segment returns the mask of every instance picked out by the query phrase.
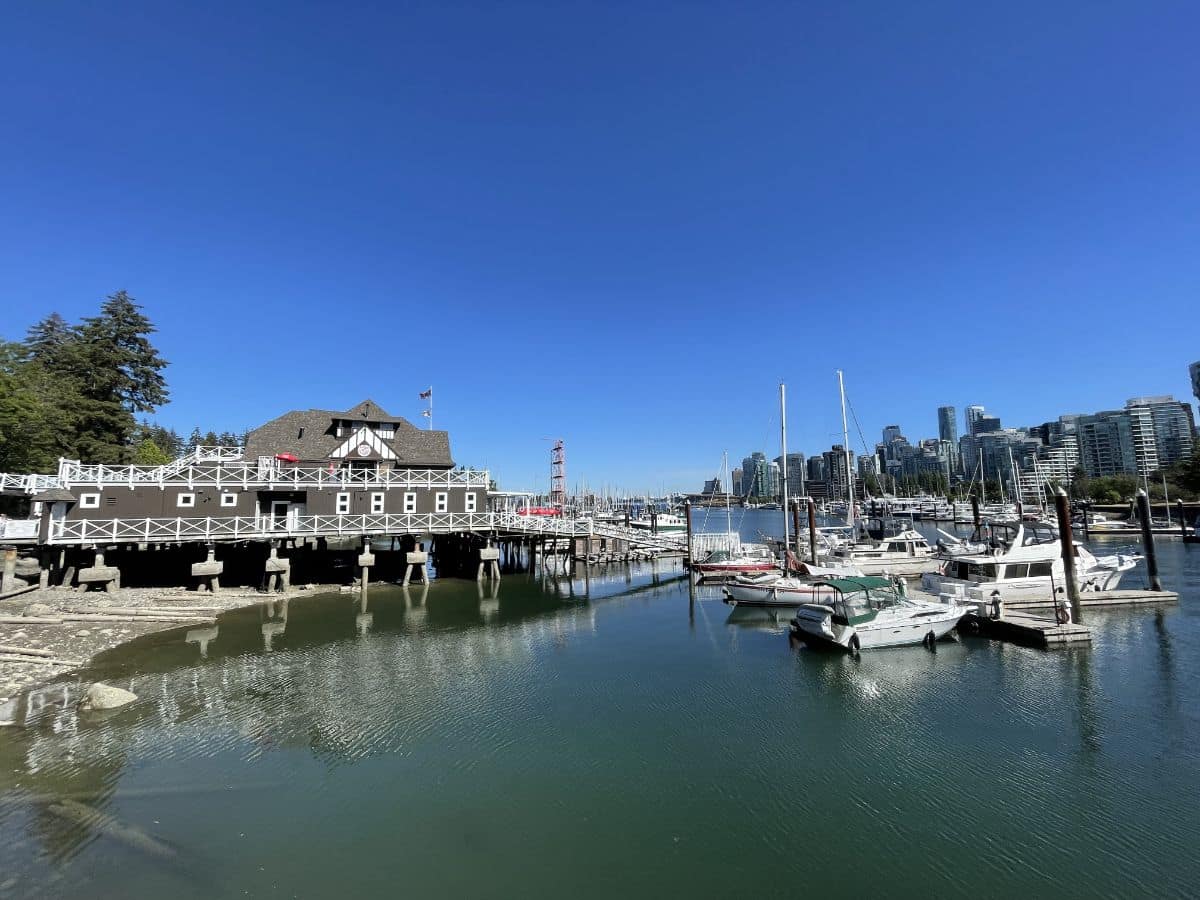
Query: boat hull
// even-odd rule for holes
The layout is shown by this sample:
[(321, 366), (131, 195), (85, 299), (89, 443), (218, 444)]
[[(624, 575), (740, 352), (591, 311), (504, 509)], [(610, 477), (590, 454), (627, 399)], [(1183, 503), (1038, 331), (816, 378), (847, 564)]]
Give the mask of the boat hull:
[(810, 584), (786, 584), (767, 583), (758, 585), (742, 584), (735, 582), (725, 586), (725, 602), (732, 606), (742, 606), (766, 608), (797, 608), (805, 604), (819, 603), (833, 600), (836, 596), (836, 590), (826, 585), (814, 583)]
[(864, 575), (873, 576), (887, 576), (916, 577), (927, 573), (936, 572), (942, 563), (936, 556), (916, 557), (904, 557), (892, 559), (844, 558), (836, 555), (829, 559), (829, 563), (852, 566)]
[(860, 650), (919, 645), (929, 640), (939, 641), (955, 628), (967, 610), (956, 605), (941, 609), (927, 609), (909, 617), (877, 621), (863, 627), (841, 626), (832, 623), (831, 616), (822, 617), (815, 615), (805, 616), (798, 614), (791, 626), (792, 634), (810, 644), (850, 651), (856, 638)]

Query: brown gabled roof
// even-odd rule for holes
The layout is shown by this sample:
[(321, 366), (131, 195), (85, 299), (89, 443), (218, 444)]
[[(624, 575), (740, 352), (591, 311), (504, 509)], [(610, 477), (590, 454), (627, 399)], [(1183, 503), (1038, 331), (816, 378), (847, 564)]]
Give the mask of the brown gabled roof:
[[(388, 444), (397, 455), (396, 465), (402, 467), (450, 468), (454, 465), (450, 452), (448, 432), (420, 430), (403, 418), (389, 415), (369, 399), (345, 411), (337, 411), (314, 409), (293, 411), (282, 415), (251, 431), (247, 436), (244, 455), (248, 460), (285, 453), (295, 454), (302, 462), (324, 462), (345, 438), (337, 438), (334, 424), (336, 420), (361, 419), (375, 423), (387, 423), (395, 425), (395, 436)], [(372, 415), (362, 415), (363, 406), (369, 406)]]
[(397, 423), (405, 421), (401, 418), (390, 415), (372, 400), (368, 398), (345, 411), (335, 414), (341, 418), (352, 420), (362, 420), (370, 422), (387, 423)]

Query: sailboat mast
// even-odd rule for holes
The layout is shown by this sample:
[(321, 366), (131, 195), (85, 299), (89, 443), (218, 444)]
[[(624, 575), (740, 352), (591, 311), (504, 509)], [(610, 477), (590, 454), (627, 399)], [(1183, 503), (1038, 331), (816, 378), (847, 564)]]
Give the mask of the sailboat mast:
[(842, 370), (837, 370), (843, 427), (843, 435), (844, 441), (843, 445), (847, 479), (848, 502), (847, 509), (847, 524), (852, 526), (855, 519), (853, 479), (853, 474), (851, 470), (850, 453), (848, 437), (848, 428), (843, 374)]
[(785, 573), (787, 568), (787, 556), (789, 545), (789, 521), (787, 467), (787, 437), (786, 414), (786, 386), (781, 381), (780, 386), (781, 434), (781, 450), (782, 454), (781, 461), (782, 496), (784, 547), (784, 552), (783, 556)]
[(725, 493), (726, 529), (727, 536), (731, 531), (730, 498), (732, 487), (731, 473), (729, 467), (727, 450), (723, 454), (723, 464), (728, 488)]
[(986, 471), (984, 465), (983, 449), (980, 447), (979, 454), (980, 477), (981, 483), (981, 505), (986, 505)]

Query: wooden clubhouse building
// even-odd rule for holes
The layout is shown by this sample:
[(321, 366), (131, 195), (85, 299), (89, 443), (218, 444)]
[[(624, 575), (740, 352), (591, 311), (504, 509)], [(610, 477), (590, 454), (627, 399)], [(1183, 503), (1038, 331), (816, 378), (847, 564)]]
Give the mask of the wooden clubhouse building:
[[(488, 472), (455, 465), (447, 432), (421, 429), (367, 399), (345, 410), (294, 409), (249, 432), (244, 448), (200, 447), (164, 466), (107, 466), (62, 459), (55, 475), (0, 474), (0, 493), (28, 498), (29, 518), (0, 520), (0, 544), (36, 548), (36, 562), (27, 550), (18, 575), (39, 577), (43, 583), (77, 569), (76, 580), (119, 585), (112, 557), (149, 553), (178, 575), (181, 562), (165, 562), (170, 555), (189, 561), (193, 578), (214, 578), (223, 571), (223, 560), (249, 555), (257, 572), (286, 572), (292, 561), (359, 544), (355, 566), (373, 566), (371, 541), (402, 551), (408, 575), (426, 562), (425, 550), (438, 540), (439, 570), (471, 572), (477, 564), (497, 561), (495, 543), (600, 536), (630, 543), (622, 529), (561, 517), (531, 516), (493, 507), (496, 496)], [(637, 542), (672, 549), (669, 537), (639, 538)], [(452, 549), (456, 564), (443, 566)], [(81, 554), (95, 550), (95, 560)]]

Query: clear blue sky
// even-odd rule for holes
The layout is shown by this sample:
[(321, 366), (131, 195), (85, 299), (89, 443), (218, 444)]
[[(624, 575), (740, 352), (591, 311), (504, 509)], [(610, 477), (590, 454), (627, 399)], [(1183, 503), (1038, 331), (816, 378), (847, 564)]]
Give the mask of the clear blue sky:
[(0, 290), (5, 338), (55, 309), (71, 319), (92, 313), (105, 293), (127, 288), (157, 324), (173, 399), (158, 420), (178, 428), (242, 429), (292, 407), (345, 407), (367, 395), (420, 423), (418, 391), (434, 384), (438, 426), (449, 428), (457, 461), (492, 467), (506, 487), (547, 486), (549, 436), (567, 440), (569, 481), (636, 489), (699, 488), (727, 448), (733, 458), (778, 447), (776, 383), (788, 381), (791, 450), (825, 449), (841, 432), (834, 370), (841, 367), (868, 441), (893, 421), (912, 439), (936, 434), (936, 406), (982, 403), (1009, 424), (1034, 424), (1067, 412), (1119, 407), (1130, 396), (1165, 392), (1189, 400), (1187, 365), (1200, 357), (1200, 52), (1200, 7), (1188, 2), (957, 3), (496, 3), (8, 4), (0, 31)]

